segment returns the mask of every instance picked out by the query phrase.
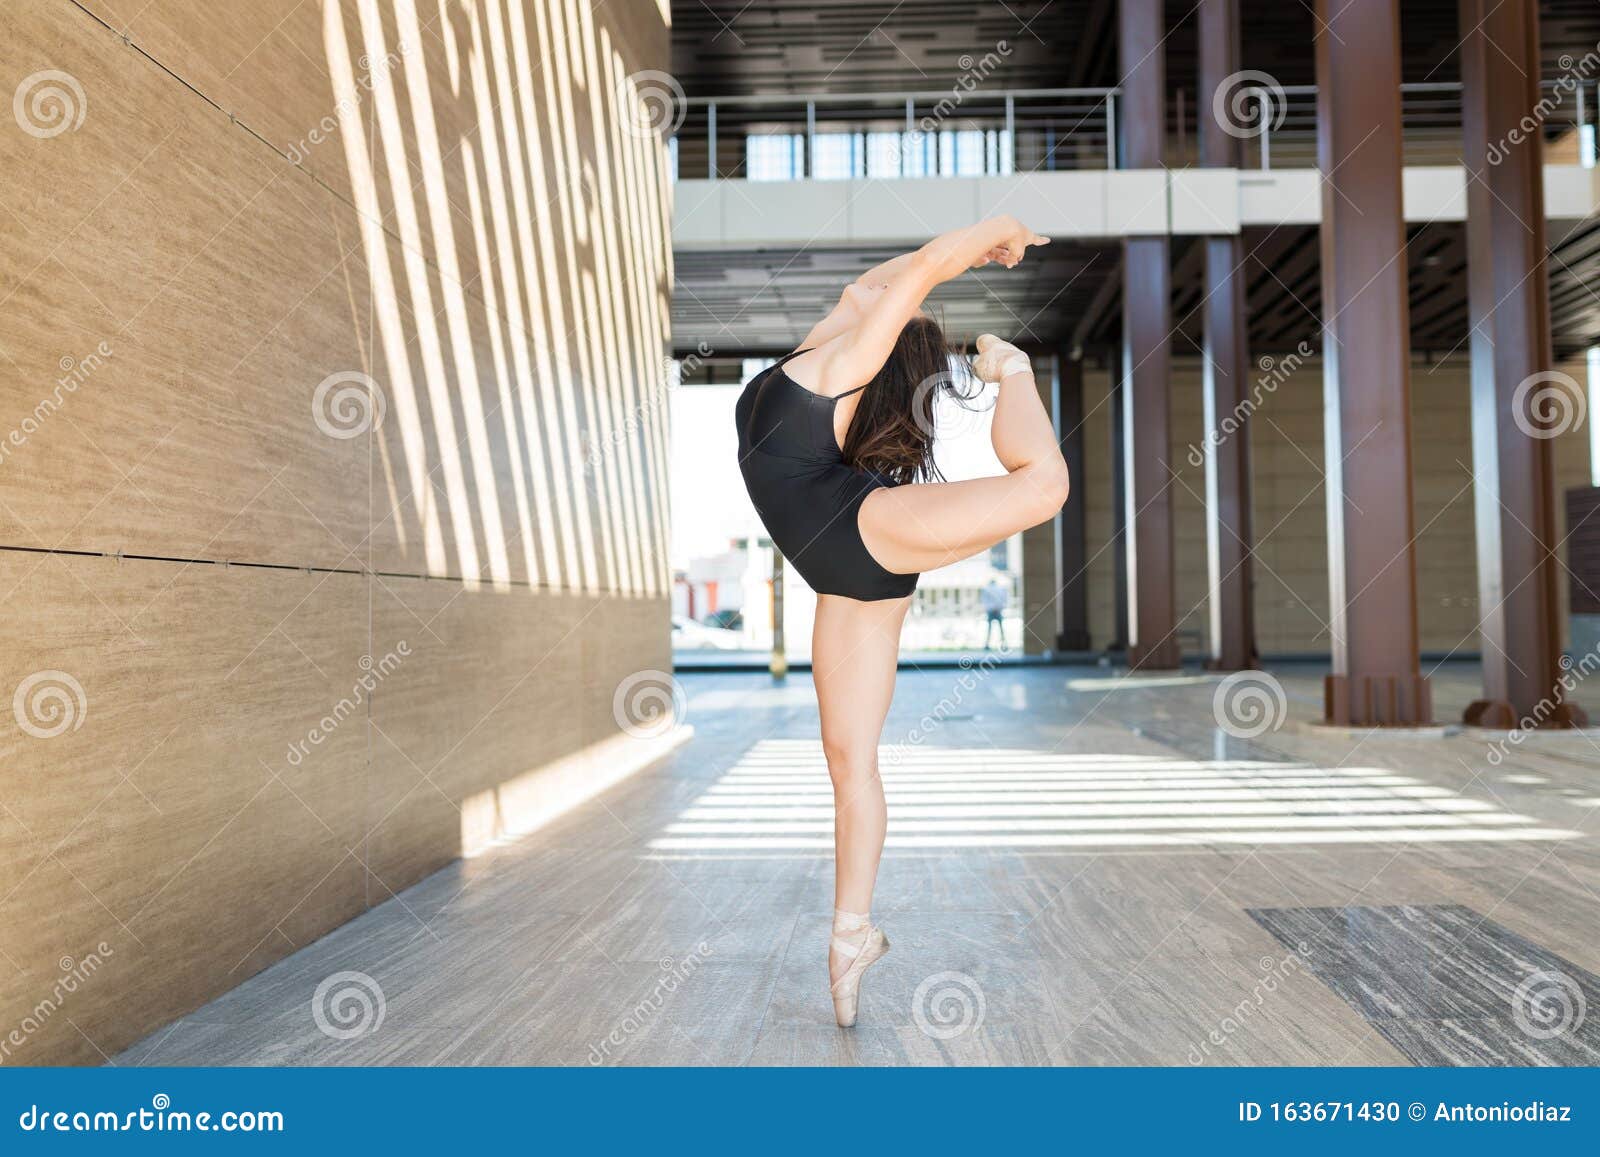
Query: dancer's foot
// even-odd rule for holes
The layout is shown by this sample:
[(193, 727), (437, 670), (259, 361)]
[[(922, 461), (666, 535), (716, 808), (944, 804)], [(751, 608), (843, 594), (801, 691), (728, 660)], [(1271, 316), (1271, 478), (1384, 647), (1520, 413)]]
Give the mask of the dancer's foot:
[(831, 988), (837, 1023), (842, 1027), (852, 1027), (856, 1021), (861, 980), (867, 968), (885, 955), (889, 947), (888, 941), (880, 929), (871, 924), (868, 915), (835, 910), (829, 961)]

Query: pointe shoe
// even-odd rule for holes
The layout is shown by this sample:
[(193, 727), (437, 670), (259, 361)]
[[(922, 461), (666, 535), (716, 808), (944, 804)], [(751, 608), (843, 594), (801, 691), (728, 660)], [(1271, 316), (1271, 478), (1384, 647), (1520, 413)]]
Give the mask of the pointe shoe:
[[(834, 951), (851, 960), (849, 966), (830, 986), (837, 1022), (840, 1027), (853, 1027), (857, 1018), (860, 985), (866, 969), (883, 957), (889, 949), (889, 943), (880, 928), (871, 925), (867, 916), (836, 910), (831, 944)], [(846, 939), (845, 935), (863, 930), (866, 934), (857, 940)]]
[(997, 383), (1012, 375), (1032, 373), (1032, 365), (1029, 356), (1011, 343), (987, 333), (979, 336), (977, 340), (978, 355), (973, 364), (973, 369), (977, 377), (986, 382)]

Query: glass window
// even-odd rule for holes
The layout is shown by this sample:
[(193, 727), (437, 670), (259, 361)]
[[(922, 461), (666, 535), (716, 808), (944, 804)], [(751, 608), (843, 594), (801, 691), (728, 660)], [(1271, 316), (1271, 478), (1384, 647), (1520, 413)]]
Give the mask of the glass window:
[(954, 142), (953, 155), (953, 174), (962, 176), (981, 175), (985, 173), (985, 134), (979, 130), (963, 130), (951, 134)]
[(812, 177), (825, 180), (850, 179), (861, 175), (862, 135), (853, 133), (819, 133), (814, 137), (816, 151), (812, 172)]
[(938, 144), (938, 134), (914, 131), (902, 134), (902, 176), (927, 176), (937, 171)]
[(746, 137), (746, 177), (753, 181), (795, 180), (803, 176), (803, 153), (804, 139), (802, 134), (759, 134)]
[(911, 134), (890, 131), (886, 132), (871, 132), (866, 135), (866, 177), (897, 177), (902, 175), (902, 155), (909, 145)]

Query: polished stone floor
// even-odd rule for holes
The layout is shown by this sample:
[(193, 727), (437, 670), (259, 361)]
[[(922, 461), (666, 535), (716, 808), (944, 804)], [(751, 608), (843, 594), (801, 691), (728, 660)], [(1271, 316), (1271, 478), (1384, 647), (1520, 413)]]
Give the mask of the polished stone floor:
[[(1201, 675), (1128, 679), (1109, 669), (982, 666), (903, 672), (882, 755), (892, 824), (874, 912), (893, 948), (867, 978), (858, 1028), (833, 1027), (823, 962), (831, 899), (831, 810), (807, 676), (683, 675), (692, 740), (672, 757), (541, 831), (445, 870), (130, 1048), (116, 1064), (919, 1064), (1214, 1065), (1597, 1064), (1600, 1056), (1600, 737), (1350, 733), (1319, 728), (1320, 674), (1312, 668), (1283, 668), (1251, 687)], [(1435, 673), (1437, 717), (1453, 719), (1476, 692), (1476, 669), (1460, 664)]]

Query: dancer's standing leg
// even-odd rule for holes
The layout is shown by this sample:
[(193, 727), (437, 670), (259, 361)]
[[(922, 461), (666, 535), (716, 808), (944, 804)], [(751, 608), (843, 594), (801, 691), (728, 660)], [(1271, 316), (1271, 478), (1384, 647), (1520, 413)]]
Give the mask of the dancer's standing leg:
[[(829, 958), (830, 979), (837, 985), (863, 951), (871, 949), (870, 907), (887, 826), (886, 802), (878, 768), (878, 745), (893, 695), (901, 629), (911, 598), (867, 602), (820, 594), (813, 629), (813, 675), (818, 697), (822, 742), (833, 786), (835, 819), (835, 930)], [(854, 1021), (854, 987), (847, 994), (848, 1011), (840, 1010), (840, 1024)]]

